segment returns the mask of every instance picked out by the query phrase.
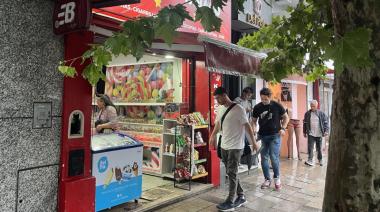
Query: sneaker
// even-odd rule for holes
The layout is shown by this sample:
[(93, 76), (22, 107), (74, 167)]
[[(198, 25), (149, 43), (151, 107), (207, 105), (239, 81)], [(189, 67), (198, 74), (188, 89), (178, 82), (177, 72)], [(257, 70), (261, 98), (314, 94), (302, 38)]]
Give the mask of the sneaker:
[(305, 165), (312, 166), (314, 166), (313, 162), (308, 160), (309, 161), (305, 161)]
[(323, 161), (321, 160), (319, 160), (319, 165), (322, 166), (323, 166)]
[(282, 187), (281, 183), (280, 178), (274, 178), (275, 188), (276, 190), (280, 190)]
[(265, 189), (269, 188), (271, 184), (271, 180), (266, 179), (262, 185), (261, 184), (261, 189)]
[(220, 210), (218, 211), (234, 211), (235, 208), (233, 203), (228, 202), (224, 202), (220, 204), (219, 203), (216, 207)]
[(238, 208), (245, 204), (247, 201), (244, 196), (238, 196), (234, 203), (234, 205), (237, 209)]

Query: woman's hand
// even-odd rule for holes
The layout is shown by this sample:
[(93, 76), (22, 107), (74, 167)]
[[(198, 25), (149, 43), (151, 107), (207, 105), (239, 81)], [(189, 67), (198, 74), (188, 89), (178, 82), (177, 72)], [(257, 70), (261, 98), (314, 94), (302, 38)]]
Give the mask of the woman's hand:
[(96, 127), (96, 131), (99, 132), (103, 129), (103, 126), (101, 124)]

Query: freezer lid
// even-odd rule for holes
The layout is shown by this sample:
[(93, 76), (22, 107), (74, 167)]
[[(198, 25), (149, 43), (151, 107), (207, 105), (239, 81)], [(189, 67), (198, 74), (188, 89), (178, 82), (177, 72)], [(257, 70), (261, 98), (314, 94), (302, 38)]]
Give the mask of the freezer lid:
[(143, 146), (143, 144), (135, 139), (134, 139), (127, 135), (122, 133), (116, 132), (109, 134), (101, 134), (93, 135), (91, 138), (91, 148), (92, 152), (102, 152), (112, 150), (131, 148), (141, 146)]

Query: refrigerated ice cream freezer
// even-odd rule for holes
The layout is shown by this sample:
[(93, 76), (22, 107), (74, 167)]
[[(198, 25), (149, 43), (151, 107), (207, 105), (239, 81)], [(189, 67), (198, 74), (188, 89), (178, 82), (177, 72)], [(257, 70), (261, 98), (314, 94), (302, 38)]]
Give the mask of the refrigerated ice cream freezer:
[(142, 170), (143, 144), (127, 135), (120, 133), (114, 132), (110, 134), (101, 134), (93, 135), (91, 140), (92, 158), (92, 174), (96, 179), (96, 186), (95, 205), (96, 211), (98, 211), (118, 205), (126, 202), (135, 200), (136, 201), (141, 197), (142, 191)]

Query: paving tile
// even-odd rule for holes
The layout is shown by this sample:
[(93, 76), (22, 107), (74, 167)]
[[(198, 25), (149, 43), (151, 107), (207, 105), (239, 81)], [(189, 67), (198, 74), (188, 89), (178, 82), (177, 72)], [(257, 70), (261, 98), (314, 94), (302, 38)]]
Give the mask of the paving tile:
[(286, 200), (284, 200), (280, 202), (275, 206), (273, 208), (278, 210), (281, 211), (286, 211), (286, 212), (290, 211), (294, 211), (298, 210), (298, 209), (303, 206), (301, 204)]
[(308, 202), (310, 203), (306, 204), (306, 206), (313, 207), (313, 208), (322, 209), (323, 205), (323, 202)]
[(205, 195), (200, 197), (199, 198), (206, 201), (207, 201), (211, 203), (218, 204), (224, 201), (225, 199), (226, 198), (222, 198), (211, 195)]
[[(218, 212), (219, 211), (216, 207), (216, 205), (212, 205), (214, 206), (210, 206), (206, 208), (204, 208), (198, 211), (199, 212)], [(181, 211), (176, 211), (179, 212)]]
[(255, 210), (260, 211), (265, 211), (272, 207), (276, 205), (275, 203), (261, 198), (259, 198), (252, 202), (250, 202), (244, 205), (246, 208)]
[(254, 190), (256, 191), (251, 191), (245, 192), (245, 195), (248, 200), (250, 197), (254, 197), (256, 198), (264, 196), (265, 194), (259, 191), (258, 191)]
[(304, 199), (310, 201), (314, 199), (315, 197), (310, 196), (303, 193), (297, 192), (293, 194), (288, 198), (291, 200), (291, 198), (295, 197)]
[(302, 207), (295, 212), (322, 212), (322, 210), (317, 208), (306, 206), (304, 206)]
[(303, 198), (291, 196), (286, 196), (288, 197), (284, 197), (284, 199), (289, 201), (303, 205), (305, 205), (309, 203), (310, 201), (310, 200)]
[(261, 198), (272, 202), (277, 204), (278, 203), (284, 200), (270, 195), (265, 195), (261, 197)]
[(235, 208), (235, 211), (242, 212), (258, 212), (258, 211), (248, 208), (247, 208), (243, 206), (239, 208)]

